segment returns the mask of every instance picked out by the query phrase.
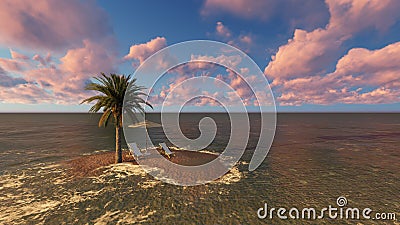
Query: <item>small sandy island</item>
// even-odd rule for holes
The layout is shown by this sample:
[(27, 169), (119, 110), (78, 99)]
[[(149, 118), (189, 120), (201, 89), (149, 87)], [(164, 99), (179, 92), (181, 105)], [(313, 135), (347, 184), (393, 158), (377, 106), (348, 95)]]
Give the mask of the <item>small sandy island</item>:
[[(102, 172), (101, 168), (107, 166), (114, 164), (114, 158), (115, 152), (107, 152), (91, 155), (87, 155), (65, 162), (65, 164), (68, 168), (68, 172), (71, 176), (76, 178), (83, 177), (95, 176), (101, 174)], [(199, 152), (184, 150), (172, 150), (175, 154), (169, 160), (177, 164), (187, 166), (193, 166), (205, 164), (212, 161), (218, 157), (218, 155), (210, 153)], [(124, 163), (131, 163), (137, 166), (137, 163), (132, 155), (127, 150), (123, 150), (122, 157)]]

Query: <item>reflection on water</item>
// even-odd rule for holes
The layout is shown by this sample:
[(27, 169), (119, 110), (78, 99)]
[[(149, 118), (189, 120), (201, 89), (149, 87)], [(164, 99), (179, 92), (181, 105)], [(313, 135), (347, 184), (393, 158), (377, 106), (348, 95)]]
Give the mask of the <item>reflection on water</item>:
[[(76, 114), (1, 114), (0, 119), (0, 224), (20, 223), (69, 224), (132, 222), (165, 223), (192, 223), (197, 220), (200, 224), (262, 223), (271, 221), (258, 219), (256, 212), (265, 203), (272, 207), (310, 207), (321, 208), (335, 204), (337, 196), (347, 196), (349, 206), (363, 208), (368, 207), (380, 212), (398, 212), (400, 187), (400, 135), (399, 130), (400, 118), (399, 114), (279, 114), (278, 119), (277, 133), (271, 150), (263, 164), (254, 172), (247, 171), (259, 130), (257, 115), (251, 117), (251, 136), (245, 153), (232, 174), (218, 182), (194, 187), (174, 186), (157, 181), (134, 165), (124, 164), (107, 167), (101, 176), (75, 180), (68, 177), (59, 162), (81, 155), (103, 150), (113, 150), (114, 144), (113, 128), (97, 128), (98, 115)], [(208, 114), (215, 119), (218, 128), (215, 141), (206, 149), (213, 152), (221, 152), (228, 142), (230, 134), (229, 118), (223, 114)], [(195, 114), (183, 114), (179, 122), (185, 137), (194, 138), (199, 137), (198, 122), (205, 115)], [(166, 141), (161, 127), (150, 128), (150, 137), (156, 143)], [(358, 221), (332, 220), (321, 222), (337, 224), (354, 224)], [(148, 118), (158, 124), (158, 115), (152, 114)], [(289, 221), (302, 224), (314, 221)], [(272, 224), (288, 222), (275, 219)]]

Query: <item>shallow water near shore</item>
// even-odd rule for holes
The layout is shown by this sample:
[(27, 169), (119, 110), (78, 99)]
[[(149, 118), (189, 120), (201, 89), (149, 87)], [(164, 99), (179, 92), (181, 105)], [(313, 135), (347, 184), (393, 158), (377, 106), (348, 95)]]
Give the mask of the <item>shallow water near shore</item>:
[[(300, 224), (309, 223), (315, 225), (316, 221), (267, 219), (262, 220), (257, 217), (257, 210), (266, 203), (271, 207), (314, 207), (320, 209), (331, 205), (336, 206), (336, 199), (340, 196), (346, 196), (349, 206), (363, 208), (368, 207), (378, 212), (399, 212), (400, 174), (400, 114), (279, 114), (275, 139), (267, 158), (257, 170), (249, 173), (248, 165), (257, 142), (259, 130), (257, 115), (251, 115), (250, 140), (244, 155), (230, 174), (217, 182), (193, 187), (184, 187), (163, 183), (146, 174), (139, 166), (125, 163), (106, 167), (100, 175), (78, 179), (70, 178), (62, 162), (86, 155), (114, 150), (114, 131), (112, 127), (97, 128), (98, 115), (80, 114), (0, 114), (0, 224), (108, 224), (141, 222), (165, 224), (172, 223), (226, 224), (269, 223), (278, 224), (288, 222)], [(221, 153), (228, 142), (230, 133), (229, 118), (224, 114), (182, 114), (180, 122), (183, 133), (190, 138), (196, 138), (199, 134), (197, 124), (206, 115), (216, 120), (218, 129), (216, 138), (207, 151)], [(156, 143), (166, 141), (161, 127), (150, 128), (151, 139)], [(316, 222), (334, 224), (375, 223), (380, 221), (326, 220)], [(150, 114), (147, 119), (157, 123), (159, 119), (159, 114)]]

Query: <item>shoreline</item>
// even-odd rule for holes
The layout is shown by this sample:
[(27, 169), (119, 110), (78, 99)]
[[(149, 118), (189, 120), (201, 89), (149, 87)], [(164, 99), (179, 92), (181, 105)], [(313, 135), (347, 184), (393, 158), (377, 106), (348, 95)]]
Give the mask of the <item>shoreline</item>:
[[(102, 172), (102, 168), (115, 164), (114, 161), (115, 154), (115, 151), (105, 152), (88, 155), (83, 155), (77, 158), (66, 161), (62, 163), (67, 169), (68, 175), (74, 178), (81, 178), (100, 175), (103, 171)], [(204, 164), (210, 162), (218, 157), (218, 155), (206, 152), (201, 152), (185, 150), (176, 150), (172, 147), (171, 150), (174, 154), (169, 160), (176, 164), (187, 166), (195, 166)], [(133, 165), (138, 165), (138, 164), (128, 150), (122, 150), (122, 163), (130, 163)]]

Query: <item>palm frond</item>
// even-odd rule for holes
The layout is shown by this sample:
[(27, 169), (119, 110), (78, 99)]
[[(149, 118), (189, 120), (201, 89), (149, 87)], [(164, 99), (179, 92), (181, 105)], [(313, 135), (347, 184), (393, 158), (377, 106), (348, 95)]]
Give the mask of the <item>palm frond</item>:
[(109, 120), (112, 113), (113, 112), (109, 109), (107, 109), (103, 114), (100, 119), (98, 125), (99, 127), (103, 126), (106, 127), (107, 125)]
[(107, 126), (109, 120), (112, 114), (116, 125), (117, 126), (122, 126), (122, 118), (124, 102), (124, 97), (128, 95), (128, 99), (125, 103), (125, 109), (131, 112), (145, 113), (144, 105), (146, 105), (153, 109), (153, 106), (143, 98), (148, 96), (142, 91), (146, 89), (145, 87), (136, 85), (136, 78), (131, 78), (131, 75), (126, 76), (122, 75), (112, 74), (108, 75), (101, 73), (99, 77), (94, 77), (95, 82), (88, 84), (84, 90), (95, 91), (101, 94), (84, 99), (80, 104), (95, 102), (88, 111), (94, 113), (104, 110), (104, 112), (99, 121), (99, 126)]

